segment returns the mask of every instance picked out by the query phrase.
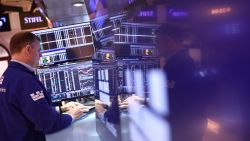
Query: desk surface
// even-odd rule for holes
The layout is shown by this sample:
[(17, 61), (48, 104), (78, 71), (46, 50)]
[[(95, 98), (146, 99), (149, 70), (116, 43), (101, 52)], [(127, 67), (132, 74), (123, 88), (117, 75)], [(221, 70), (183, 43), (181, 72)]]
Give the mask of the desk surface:
[(69, 127), (58, 132), (52, 134), (46, 135), (46, 141), (101, 141), (96, 131), (95, 113), (92, 113), (75, 122)]

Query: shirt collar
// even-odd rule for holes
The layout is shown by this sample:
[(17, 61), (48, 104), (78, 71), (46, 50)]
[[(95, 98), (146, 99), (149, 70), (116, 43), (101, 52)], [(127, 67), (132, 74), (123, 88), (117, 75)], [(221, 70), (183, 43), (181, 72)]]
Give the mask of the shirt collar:
[(15, 59), (11, 59), (12, 62), (16, 62), (24, 66), (29, 70), (33, 72), (35, 72), (35, 69), (31, 66), (27, 64), (22, 62)]

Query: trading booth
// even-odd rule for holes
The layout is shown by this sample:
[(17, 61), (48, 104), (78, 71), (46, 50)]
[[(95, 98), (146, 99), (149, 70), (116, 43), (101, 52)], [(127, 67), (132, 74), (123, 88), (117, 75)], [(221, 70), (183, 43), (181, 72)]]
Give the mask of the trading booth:
[[(21, 29), (30, 31), (36, 35), (40, 41), (41, 56), (35, 72), (39, 79), (50, 94), (53, 106), (62, 106), (71, 101), (80, 103), (87, 107), (82, 117), (67, 128), (55, 133), (46, 135), (46, 141), (176, 141), (173, 137), (176, 131), (172, 125), (172, 113), (170, 105), (179, 102), (196, 101), (190, 104), (206, 104), (206, 125), (204, 125), (204, 134), (201, 141), (216, 140), (227, 140), (231, 137), (235, 137), (235, 141), (245, 141), (246, 118), (249, 114), (248, 109), (246, 81), (249, 68), (246, 63), (249, 58), (245, 47), (249, 45), (249, 34), (247, 29), (249, 12), (244, 0), (238, 2), (226, 1), (221, 2), (201, 0), (184, 1), (179, 0), (86, 0), (78, 2), (71, 0), (39, 0), (35, 2), (39, 16), (43, 16), (41, 20), (49, 22), (41, 28), (33, 28), (22, 23), (26, 28)], [(188, 54), (196, 66), (198, 71), (194, 73), (200, 81), (195, 86), (184, 83), (192, 90), (198, 87), (201, 96), (180, 96), (178, 101), (171, 101), (171, 90), (184, 79), (188, 80), (189, 76), (179, 78), (175, 81), (169, 80), (164, 67), (169, 59), (176, 54), (166, 58), (160, 56), (158, 32), (161, 27), (166, 24), (177, 26), (184, 30), (182, 45), (187, 48)], [(0, 41), (0, 77), (11, 59), (9, 51)], [(5, 32), (3, 19), (0, 19), (0, 32)], [(198, 106), (190, 110), (191, 114), (180, 118), (186, 119), (192, 114), (192, 110), (200, 107)], [(27, 15), (37, 16), (33, 13), (25, 13), (23, 18)], [(184, 72), (189, 70), (174, 70), (173, 72)], [(176, 63), (177, 69), (180, 64)], [(183, 61), (177, 59), (176, 62)], [(8, 19), (11, 23), (12, 18)], [(193, 128), (188, 131), (196, 130)]]

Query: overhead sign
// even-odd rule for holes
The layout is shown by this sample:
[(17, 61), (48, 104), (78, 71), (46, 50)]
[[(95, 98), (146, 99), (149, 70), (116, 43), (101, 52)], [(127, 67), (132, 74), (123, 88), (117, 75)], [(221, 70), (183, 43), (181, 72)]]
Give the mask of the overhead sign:
[(188, 12), (184, 10), (173, 9), (172, 7), (172, 9), (168, 9), (168, 14), (172, 16), (173, 17), (184, 17), (188, 16)]
[(157, 7), (149, 7), (145, 8), (142, 10), (136, 15), (134, 20), (137, 21), (144, 21), (148, 22), (146, 21), (150, 22), (157, 21)]
[(9, 31), (11, 30), (10, 25), (9, 15), (7, 14), (0, 14), (0, 32), (4, 32)]
[(210, 13), (212, 14), (210, 15), (220, 15), (228, 13), (232, 12), (231, 11), (231, 7), (220, 7), (222, 8), (217, 8), (211, 9)]
[(20, 13), (19, 15), (20, 17), (21, 29), (31, 29), (35, 28), (48, 27), (47, 21), (39, 12), (33, 13), (27, 12), (23, 12), (25, 13)]
[(189, 20), (190, 18), (190, 14), (188, 10), (187, 9), (179, 8), (166, 7), (166, 16), (167, 20), (172, 21), (182, 21)]

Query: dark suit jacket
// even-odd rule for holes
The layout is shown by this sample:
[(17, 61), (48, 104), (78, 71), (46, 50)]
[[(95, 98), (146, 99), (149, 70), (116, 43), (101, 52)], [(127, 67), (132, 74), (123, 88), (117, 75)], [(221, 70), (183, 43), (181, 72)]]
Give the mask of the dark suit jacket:
[(199, 71), (191, 57), (188, 55), (188, 51), (189, 50), (185, 49), (180, 51), (166, 61), (166, 66), (165, 64), (164, 70), (167, 76), (170, 105), (170, 120), (172, 132), (172, 137), (173, 141), (201, 141), (201, 138), (205, 130), (206, 126), (205, 103), (203, 98), (204, 96), (202, 92), (203, 87), (201, 82), (201, 78), (199, 74)]

